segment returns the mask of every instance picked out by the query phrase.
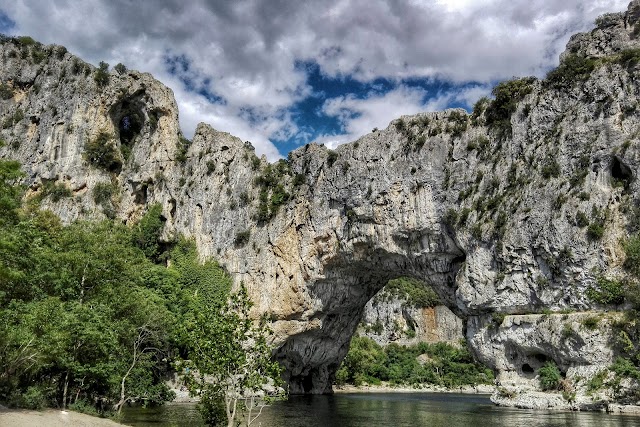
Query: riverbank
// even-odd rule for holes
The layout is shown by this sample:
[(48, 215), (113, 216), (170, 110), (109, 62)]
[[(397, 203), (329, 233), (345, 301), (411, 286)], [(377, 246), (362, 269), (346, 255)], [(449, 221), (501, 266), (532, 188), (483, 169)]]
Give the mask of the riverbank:
[(450, 393), (473, 394), (482, 394), (491, 395), (494, 391), (495, 387), (492, 385), (467, 386), (456, 388), (449, 388), (432, 385), (424, 385), (419, 388), (407, 386), (396, 386), (384, 382), (379, 385), (367, 385), (359, 386), (349, 385), (333, 386), (334, 393)]
[(5, 427), (31, 427), (36, 426), (59, 427), (66, 427), (70, 426), (77, 427), (121, 427), (124, 425), (111, 420), (71, 411), (63, 411), (51, 409), (40, 411), (17, 409), (7, 409), (0, 406), (0, 426)]
[(491, 401), (498, 406), (532, 410), (546, 410), (569, 411), (604, 412), (612, 414), (640, 415), (640, 406), (638, 405), (616, 403), (605, 399), (594, 399), (590, 396), (586, 395), (573, 396), (573, 400), (569, 401), (559, 392), (524, 391), (508, 394), (497, 392), (492, 395)]

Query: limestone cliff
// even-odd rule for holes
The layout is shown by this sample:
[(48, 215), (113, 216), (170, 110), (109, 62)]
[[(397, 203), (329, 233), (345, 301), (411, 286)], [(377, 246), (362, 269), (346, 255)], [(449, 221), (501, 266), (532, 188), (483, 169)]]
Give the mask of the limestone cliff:
[[(461, 109), (399, 118), (386, 127), (332, 151), (313, 143), (291, 153), (287, 161), (272, 165), (256, 157), (250, 144), (200, 123), (191, 142), (181, 137), (172, 92), (146, 73), (98, 70), (74, 57), (59, 46), (43, 46), (26, 39), (3, 39), (0, 48), (0, 117), (2, 123), (0, 156), (16, 158), (25, 165), (30, 192), (45, 196), (45, 205), (66, 220), (107, 215), (134, 222), (152, 202), (163, 204), (166, 238), (182, 233), (194, 237), (203, 256), (217, 258), (238, 282), (245, 282), (254, 300), (256, 313), (268, 313), (276, 336), (276, 357), (283, 363), (292, 392), (330, 392), (333, 375), (345, 353), (367, 302), (392, 278), (411, 275), (432, 285), (445, 305), (464, 321), (467, 341), (478, 358), (497, 370), (499, 382), (535, 389), (536, 370), (544, 360), (554, 360), (565, 373), (587, 376), (611, 363), (610, 327), (593, 330), (576, 327), (582, 312), (604, 309), (587, 296), (602, 278), (624, 277), (622, 241), (635, 226), (640, 158), (639, 60), (640, 1), (634, 0), (627, 13), (606, 15), (592, 32), (572, 37), (558, 72), (545, 81), (526, 79), (505, 83), (495, 102), (479, 103), (471, 116)], [(576, 333), (573, 340), (561, 334), (565, 323)]]
[(440, 304), (437, 297), (428, 284), (402, 278), (388, 282), (365, 306), (361, 321), (356, 332), (360, 335), (373, 339), (377, 344), (384, 346), (393, 343), (409, 346), (423, 342), (431, 343), (444, 342), (457, 346), (464, 338), (462, 320), (453, 313), (445, 306)]

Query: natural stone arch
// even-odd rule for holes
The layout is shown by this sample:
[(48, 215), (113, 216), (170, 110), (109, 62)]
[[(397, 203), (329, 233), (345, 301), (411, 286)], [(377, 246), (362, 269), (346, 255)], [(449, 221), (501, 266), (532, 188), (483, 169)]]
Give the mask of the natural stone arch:
[[(331, 393), (336, 371), (348, 351), (351, 339), (362, 317), (365, 306), (390, 280), (404, 276), (410, 276), (430, 284), (449, 308), (459, 313), (454, 303), (455, 278), (466, 256), (443, 226), (440, 233), (427, 232), (396, 237), (408, 250), (405, 254), (389, 252), (381, 248), (365, 244), (355, 245), (354, 252), (344, 253), (344, 258), (338, 258), (326, 268), (324, 279), (308, 285), (310, 292), (320, 300), (324, 309), (310, 322), (319, 326), (290, 336), (275, 352), (275, 357), (285, 369), (284, 379), (288, 382), (290, 394), (308, 394)], [(420, 250), (415, 252), (409, 249)]]

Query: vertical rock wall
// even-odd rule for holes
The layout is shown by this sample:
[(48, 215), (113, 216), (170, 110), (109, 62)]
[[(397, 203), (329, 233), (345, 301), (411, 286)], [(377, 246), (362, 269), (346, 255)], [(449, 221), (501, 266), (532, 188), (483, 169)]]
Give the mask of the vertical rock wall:
[[(584, 312), (603, 309), (587, 297), (599, 277), (624, 278), (622, 244), (635, 223), (640, 159), (639, 67), (631, 49), (638, 49), (638, 1), (633, 1), (627, 14), (606, 15), (592, 32), (572, 37), (566, 55), (590, 56), (594, 70), (558, 84), (533, 80), (523, 81), (524, 92), (507, 120), (489, 125), (487, 111), (471, 116), (459, 109), (396, 119), (386, 128), (332, 151), (313, 143), (291, 153), (287, 162), (271, 166), (256, 157), (250, 144), (201, 123), (191, 143), (181, 138), (172, 92), (147, 74), (110, 72), (107, 84), (101, 87), (94, 78), (97, 71), (60, 48), (4, 38), (0, 46), (0, 80), (12, 93), (0, 102), (2, 156), (22, 161), (30, 194), (45, 192), (49, 185), (68, 187), (74, 196), (56, 201), (46, 196), (44, 204), (68, 222), (81, 218), (115, 217), (134, 223), (153, 202), (162, 204), (167, 240), (180, 233), (194, 238), (203, 257), (216, 257), (239, 283), (244, 281), (255, 301), (255, 314), (268, 314), (273, 320), (277, 358), (284, 364), (292, 392), (326, 393), (368, 301), (392, 278), (408, 275), (432, 284), (444, 304), (465, 322), (466, 337), (476, 355), (503, 375), (524, 380), (537, 370), (533, 359), (552, 359), (567, 372), (576, 366), (601, 367), (612, 361), (605, 330), (567, 346), (557, 345), (556, 323), (516, 317), (546, 311)], [(105, 168), (97, 167), (87, 154), (96, 142), (110, 149), (115, 159)], [(96, 198), (96, 189), (110, 188), (107, 198)], [(497, 328), (492, 313), (507, 315)], [(599, 355), (575, 359), (574, 351)], [(602, 232), (599, 238), (589, 231), (592, 224)], [(537, 336), (535, 345), (525, 339)], [(136, 126), (125, 126), (125, 118)]]

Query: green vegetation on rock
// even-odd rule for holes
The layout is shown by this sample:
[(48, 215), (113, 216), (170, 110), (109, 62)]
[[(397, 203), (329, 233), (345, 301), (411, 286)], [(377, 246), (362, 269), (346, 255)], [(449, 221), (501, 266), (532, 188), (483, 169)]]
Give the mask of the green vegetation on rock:
[(587, 297), (592, 301), (596, 303), (605, 305), (610, 304), (618, 305), (624, 302), (625, 296), (624, 284), (621, 281), (613, 279), (609, 279), (602, 277), (598, 277), (595, 284), (587, 289)]
[(511, 116), (516, 111), (518, 103), (533, 90), (533, 84), (537, 79), (533, 77), (527, 77), (525, 78), (508, 80), (500, 83), (493, 89), (492, 93), (495, 98), (488, 105), (485, 111), (485, 122), (488, 127), (495, 129), (499, 137), (504, 138), (510, 137), (512, 132), (511, 125)]
[(98, 168), (112, 172), (119, 170), (122, 165), (122, 160), (119, 152), (115, 144), (115, 138), (111, 135), (102, 131), (97, 137), (87, 142), (85, 146), (84, 157), (89, 163)]
[(563, 378), (557, 366), (554, 362), (547, 362), (538, 370), (538, 374), (540, 386), (543, 390), (557, 390), (560, 388), (561, 382)]
[(456, 347), (446, 343), (438, 343), (434, 344), (422, 343), (408, 347), (391, 344), (386, 347), (381, 347), (369, 338), (356, 336), (352, 340), (349, 352), (336, 374), (336, 383), (341, 384), (352, 384), (358, 386), (364, 384), (378, 384), (382, 381), (387, 381), (394, 385), (409, 385), (413, 386), (436, 385), (451, 388), (468, 385), (489, 384), (493, 383), (493, 374), (491, 370), (474, 361), (466, 346)]
[(420, 281), (409, 277), (403, 277), (390, 280), (380, 292), (375, 296), (376, 300), (401, 299), (405, 301), (409, 305), (416, 307), (433, 307), (440, 304), (440, 299), (431, 286), (427, 285)]
[(105, 87), (109, 82), (109, 64), (103, 61), (100, 61), (99, 65), (94, 74), (94, 80), (99, 88)]
[(575, 85), (588, 79), (596, 66), (596, 60), (573, 54), (565, 57), (558, 67), (548, 73), (545, 82), (548, 85), (556, 89), (567, 89)]
[(263, 169), (261, 174), (255, 179), (255, 183), (261, 188), (259, 199), (259, 204), (257, 212), (255, 216), (259, 222), (267, 222), (277, 215), (280, 206), (285, 204), (289, 200), (290, 195), (286, 188), (286, 177), (290, 177), (292, 173), (289, 164), (286, 160), (280, 160), (273, 165), (269, 164)]

